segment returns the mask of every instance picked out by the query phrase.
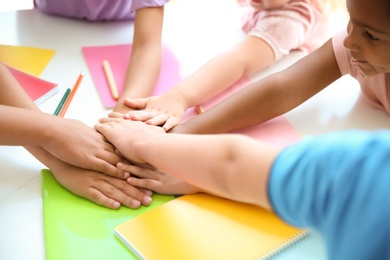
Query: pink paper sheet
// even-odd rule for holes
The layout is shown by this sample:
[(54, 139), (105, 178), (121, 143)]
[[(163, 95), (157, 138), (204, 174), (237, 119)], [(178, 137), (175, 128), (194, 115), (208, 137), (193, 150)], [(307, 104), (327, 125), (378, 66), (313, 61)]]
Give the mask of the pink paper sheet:
[[(111, 95), (107, 80), (106, 79), (102, 65), (104, 60), (108, 60), (110, 64), (118, 89), (119, 95), (121, 94), (129, 59), (131, 54), (131, 44), (124, 44), (120, 45), (98, 46), (83, 47), (82, 51), (87, 64), (88, 68), (103, 104), (107, 108), (115, 107), (116, 101)], [(171, 50), (167, 47), (163, 47), (162, 63), (160, 75), (155, 89), (153, 93), (155, 95), (161, 94), (174, 85), (179, 82), (182, 78), (180, 64)]]

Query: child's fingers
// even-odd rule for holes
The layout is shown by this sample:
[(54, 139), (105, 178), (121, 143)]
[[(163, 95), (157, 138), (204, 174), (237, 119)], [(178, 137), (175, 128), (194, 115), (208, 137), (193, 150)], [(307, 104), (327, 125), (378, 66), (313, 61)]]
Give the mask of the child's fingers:
[(111, 131), (112, 126), (111, 124), (113, 123), (99, 123), (94, 126), (95, 130), (99, 132), (101, 134), (109, 141), (110, 141)]
[(143, 98), (133, 99), (127, 98), (124, 100), (124, 104), (129, 107), (135, 109), (145, 109), (149, 98)]
[(106, 174), (106, 175), (121, 179), (126, 179), (131, 176), (130, 175), (129, 173), (123, 170), (122, 170), (111, 164), (102, 159), (97, 159), (95, 162), (95, 163), (94, 167), (91, 167), (93, 171), (94, 170)]
[(168, 119), (163, 126), (163, 130), (164, 128), (165, 132), (168, 132), (170, 129), (179, 124), (180, 121), (177, 118), (173, 117), (169, 117)]
[(124, 117), (125, 119), (129, 119), (137, 121), (145, 121), (150, 119), (154, 117), (157, 113), (158, 112), (154, 112), (142, 110), (143, 111), (132, 111), (125, 114)]
[(146, 123), (146, 124), (158, 126), (165, 124), (165, 123), (167, 120), (169, 116), (166, 114), (161, 114), (157, 115), (150, 119), (144, 122)]
[(120, 169), (131, 174), (131, 176), (135, 176), (139, 178), (148, 179), (158, 179), (158, 171), (156, 174), (153, 170), (143, 167), (130, 164), (127, 164), (122, 162), (118, 162), (117, 165), (118, 169)]
[(112, 209), (118, 209), (121, 205), (121, 204), (118, 200), (108, 197), (99, 191), (98, 190), (94, 190), (93, 193), (92, 193), (85, 195), (86, 198), (99, 205)]
[(118, 169), (120, 169), (127, 172), (132, 173), (134, 169), (135, 168), (139, 167), (128, 163), (120, 162), (118, 162), (117, 165)]
[(124, 116), (124, 114), (119, 112), (110, 112), (108, 115), (109, 118), (123, 118)]
[(113, 185), (107, 182), (102, 181), (98, 183), (96, 188), (89, 190), (85, 197), (94, 202), (98, 204), (109, 208), (116, 209), (122, 205), (126, 206), (130, 208), (139, 208), (141, 204), (148, 205), (150, 204), (151, 200), (150, 196), (147, 195), (136, 188), (132, 186), (125, 182), (128, 185), (120, 185), (123, 186), (127, 186), (126, 192), (118, 189), (119, 185)]
[(159, 181), (148, 179), (144, 179), (133, 177), (131, 177), (127, 179), (127, 183), (131, 185), (140, 189), (147, 190), (152, 190), (156, 191), (160, 188), (161, 184)]
[(105, 196), (115, 200), (128, 207), (133, 208), (138, 208), (141, 204), (146, 206), (151, 203), (151, 196), (147, 195), (141, 190), (133, 186), (128, 184), (125, 180), (113, 179), (108, 180), (108, 181), (99, 183), (102, 185), (99, 189)]

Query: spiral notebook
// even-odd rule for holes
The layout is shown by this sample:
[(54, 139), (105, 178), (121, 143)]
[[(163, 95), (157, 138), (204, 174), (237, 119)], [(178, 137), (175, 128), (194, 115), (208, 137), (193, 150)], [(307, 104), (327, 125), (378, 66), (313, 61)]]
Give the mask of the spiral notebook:
[(274, 213), (252, 205), (240, 203), (206, 194), (195, 194), (182, 196), (117, 226), (114, 232), (129, 249), (141, 259), (156, 260), (176, 260), (222, 259), (226, 260), (249, 259), (269, 259), (310, 234), (308, 229), (300, 229), (290, 226), (277, 217)]
[(6, 66), (11, 73), (19, 83), (34, 102), (38, 105), (40, 104), (58, 91), (58, 85), (54, 83), (47, 81), (22, 71), (6, 65)]

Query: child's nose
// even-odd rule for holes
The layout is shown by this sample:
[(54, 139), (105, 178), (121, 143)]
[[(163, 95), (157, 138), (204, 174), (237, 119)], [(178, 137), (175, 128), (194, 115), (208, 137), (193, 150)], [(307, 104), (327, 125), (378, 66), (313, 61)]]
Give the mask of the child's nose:
[(353, 26), (350, 21), (348, 24), (347, 31), (348, 33), (346, 37), (345, 38), (343, 43), (345, 47), (354, 52), (358, 52), (359, 51), (359, 47), (357, 39), (357, 33), (353, 28)]

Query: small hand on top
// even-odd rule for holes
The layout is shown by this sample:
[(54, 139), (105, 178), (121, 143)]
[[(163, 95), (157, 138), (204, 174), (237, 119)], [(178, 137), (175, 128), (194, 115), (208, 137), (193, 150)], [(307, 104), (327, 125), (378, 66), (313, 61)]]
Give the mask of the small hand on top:
[(166, 132), (175, 126), (179, 124), (187, 109), (187, 106), (183, 96), (177, 91), (172, 89), (159, 96), (155, 96), (151, 97), (134, 99), (125, 99), (124, 102), (127, 106), (135, 110), (125, 113), (124, 116), (125, 119), (130, 119), (136, 121), (142, 121), (148, 124), (152, 125), (161, 126)]

